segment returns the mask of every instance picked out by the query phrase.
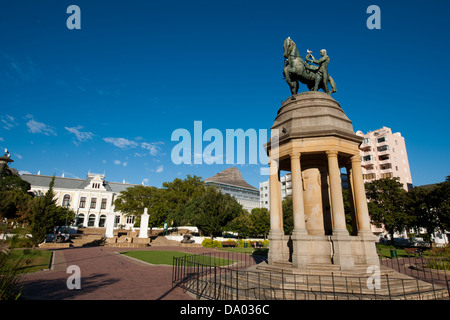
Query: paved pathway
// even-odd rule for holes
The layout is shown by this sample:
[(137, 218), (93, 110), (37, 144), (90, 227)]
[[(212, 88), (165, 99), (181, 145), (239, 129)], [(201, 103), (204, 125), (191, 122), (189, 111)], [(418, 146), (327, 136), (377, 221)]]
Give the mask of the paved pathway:
[[(205, 248), (153, 247), (143, 249), (104, 247), (81, 247), (55, 250), (54, 260), (52, 270), (38, 272), (26, 275), (23, 279), (24, 291), (23, 298), (33, 300), (37, 299), (42, 300), (193, 300), (191, 296), (179, 288), (172, 288), (172, 267), (147, 264), (116, 253), (121, 251), (142, 250), (158, 250), (196, 252), (207, 252), (213, 250)], [(71, 274), (66, 272), (69, 265), (75, 265), (79, 267), (81, 272), (81, 289), (75, 289), (69, 290), (66, 283)]]

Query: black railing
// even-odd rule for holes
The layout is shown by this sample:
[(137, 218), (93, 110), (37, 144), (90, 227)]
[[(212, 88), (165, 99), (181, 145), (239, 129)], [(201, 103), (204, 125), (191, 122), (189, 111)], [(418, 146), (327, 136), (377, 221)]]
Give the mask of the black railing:
[(191, 255), (173, 258), (173, 268), (172, 281), (174, 286), (178, 286), (194, 295), (197, 299), (228, 300), (353, 300), (422, 300), (449, 299), (450, 293), (447, 272), (441, 272), (426, 270), (428, 265), (436, 262), (426, 258), (396, 259), (380, 259), (380, 265), (397, 271), (403, 274), (384, 271), (380, 276), (370, 273), (365, 276), (344, 276), (333, 273), (321, 275), (315, 275), (288, 273), (284, 271), (278, 272), (269, 272), (256, 269), (255, 265), (267, 259), (262, 256), (226, 252), (222, 253)]

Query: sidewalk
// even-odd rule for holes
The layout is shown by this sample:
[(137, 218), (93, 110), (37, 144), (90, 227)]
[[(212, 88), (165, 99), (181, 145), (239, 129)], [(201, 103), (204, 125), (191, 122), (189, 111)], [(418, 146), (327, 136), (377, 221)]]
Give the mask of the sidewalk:
[[(38, 272), (25, 275), (22, 280), (24, 288), (22, 298), (30, 300), (193, 300), (191, 296), (180, 288), (172, 288), (172, 267), (152, 265), (128, 258), (117, 253), (125, 251), (138, 250), (157, 250), (194, 252), (198, 253), (210, 251), (214, 249), (200, 248), (160, 247), (138, 248), (90, 247), (73, 248), (54, 250), (54, 258), (51, 270)], [(75, 265), (79, 267), (81, 272), (81, 289), (69, 290), (66, 284), (67, 280), (72, 274), (66, 272), (68, 266)]]

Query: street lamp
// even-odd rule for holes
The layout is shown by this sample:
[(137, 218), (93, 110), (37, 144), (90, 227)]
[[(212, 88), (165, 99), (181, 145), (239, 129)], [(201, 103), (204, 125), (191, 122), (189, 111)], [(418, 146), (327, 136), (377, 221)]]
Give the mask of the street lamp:
[(9, 157), (11, 156), (7, 149), (5, 147), (5, 153), (4, 155), (0, 157), (0, 176), (2, 175), (3, 171), (9, 162), (15, 162)]

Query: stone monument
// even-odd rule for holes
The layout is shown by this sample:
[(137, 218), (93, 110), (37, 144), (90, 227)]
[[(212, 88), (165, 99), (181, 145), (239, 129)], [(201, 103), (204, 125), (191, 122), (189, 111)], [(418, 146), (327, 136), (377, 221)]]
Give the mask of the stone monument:
[[(272, 127), (272, 134), (278, 132), (277, 143), (271, 144), (275, 136), (267, 143), (270, 171), (270, 204), (269, 265), (289, 265), (297, 269), (312, 268), (317, 265), (326, 266), (333, 266), (343, 271), (354, 270), (356, 266), (380, 265), (375, 245), (375, 236), (372, 234), (360, 162), (359, 146), (363, 139), (353, 132), (352, 124), (337, 101), (331, 97), (331, 93), (336, 91), (334, 80), (331, 90), (324, 88), (326, 84), (325, 79), (314, 80), (325, 75), (331, 82), (327, 71), (315, 76), (310, 74), (319, 73), (320, 69), (310, 68), (309, 76), (311, 80), (306, 82), (311, 91), (297, 93), (298, 85), (293, 84), (294, 75), (308, 63), (304, 61), (295, 60), (298, 56), (290, 57), (286, 38), (285, 45), (285, 56), (288, 60), (284, 72), (292, 94), (281, 106)], [(291, 172), (294, 228), (291, 236), (284, 234), (280, 186), (280, 170)], [(341, 168), (345, 168), (347, 173), (352, 214), (353, 230), (352, 235), (347, 231), (341, 182)], [(326, 92), (318, 92), (321, 87)]]

